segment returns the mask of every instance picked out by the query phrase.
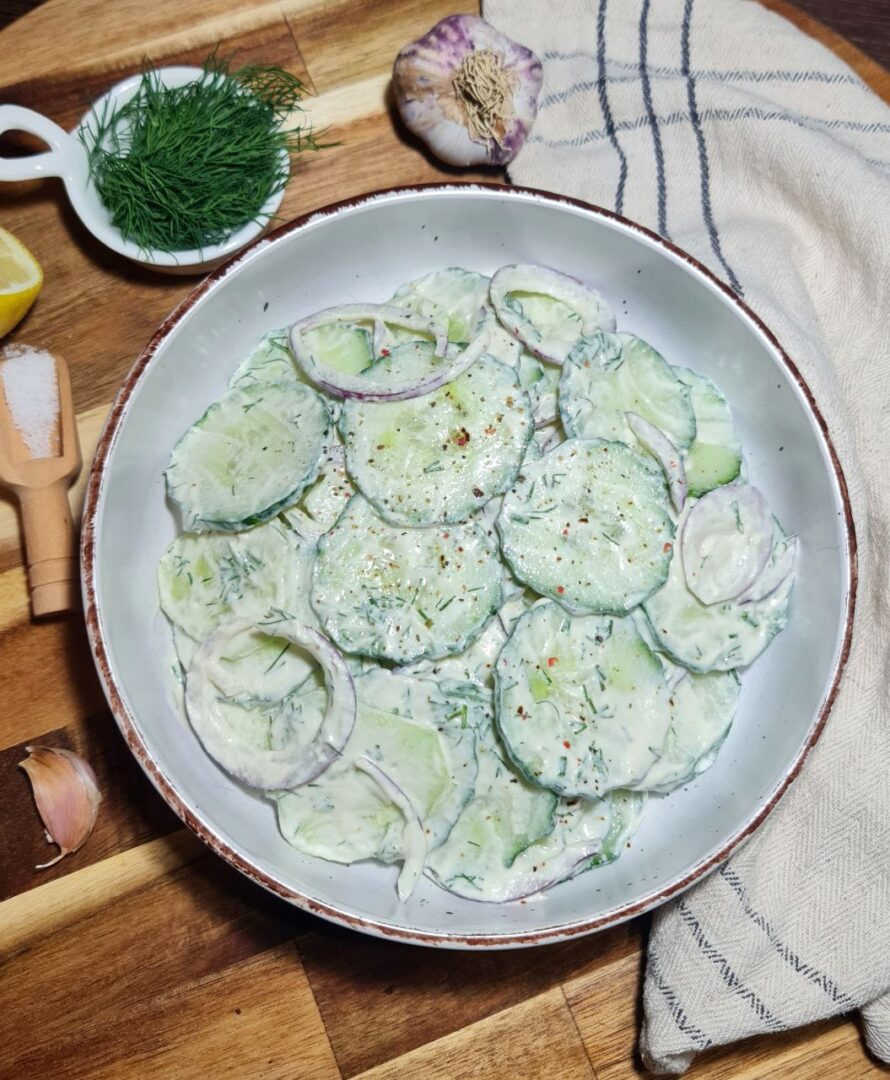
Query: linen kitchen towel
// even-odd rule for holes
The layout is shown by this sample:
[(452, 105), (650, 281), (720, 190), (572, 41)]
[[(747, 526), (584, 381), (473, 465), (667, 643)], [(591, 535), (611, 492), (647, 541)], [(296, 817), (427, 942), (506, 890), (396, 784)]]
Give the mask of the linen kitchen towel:
[(869, 1048), (890, 1061), (890, 674), (888, 663), (890, 532), (890, 273), (890, 110), (831, 52), (751, 0), (484, 0), (487, 20), (537, 53), (545, 70), (539, 119), (509, 172), (514, 183), (556, 191), (607, 207), (656, 230), (703, 261), (767, 321), (803, 372), (829, 425), (850, 489), (859, 549), (859, 592), (851, 655), (827, 728), (800, 775), (764, 826), (725, 866), (657, 914), (649, 943), (641, 1049), (650, 1068), (681, 1073), (702, 1049), (860, 1009)]

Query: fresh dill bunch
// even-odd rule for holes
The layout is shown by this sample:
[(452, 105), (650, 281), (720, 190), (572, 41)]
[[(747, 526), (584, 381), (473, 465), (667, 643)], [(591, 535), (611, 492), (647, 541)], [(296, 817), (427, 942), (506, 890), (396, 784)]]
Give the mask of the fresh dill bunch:
[(164, 87), (156, 71), (146, 71), (135, 95), (121, 106), (108, 105), (99, 119), (79, 132), (88, 154), (90, 176), (115, 227), (142, 251), (185, 251), (222, 243), (243, 226), (265, 218), (261, 209), (289, 180), (291, 157), (304, 151), (323, 148), (309, 125), (284, 126), (299, 111), (306, 91), (299, 79), (277, 67), (252, 65), (230, 72), (226, 61), (210, 56), (199, 79), (180, 87)]

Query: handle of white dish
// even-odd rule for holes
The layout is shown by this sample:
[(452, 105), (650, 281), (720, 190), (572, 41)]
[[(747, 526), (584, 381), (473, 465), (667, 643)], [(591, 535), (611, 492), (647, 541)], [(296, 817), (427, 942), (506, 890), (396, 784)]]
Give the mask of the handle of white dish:
[(22, 131), (40, 138), (51, 147), (49, 151), (19, 158), (0, 157), (0, 181), (19, 181), (51, 176), (64, 176), (70, 162), (71, 150), (78, 152), (79, 147), (76, 139), (47, 117), (33, 110), (15, 105), (0, 105), (0, 136), (10, 131)]

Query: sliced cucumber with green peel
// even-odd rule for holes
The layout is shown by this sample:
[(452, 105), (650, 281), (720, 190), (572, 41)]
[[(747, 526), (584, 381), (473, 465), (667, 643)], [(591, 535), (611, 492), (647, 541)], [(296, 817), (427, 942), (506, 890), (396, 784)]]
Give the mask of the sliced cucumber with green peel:
[(296, 643), (276, 636), (252, 626), (241, 634), (234, 636), (219, 653), (216, 660), (216, 683), (222, 693), (235, 703), (249, 706), (274, 704), (308, 683), (313, 686), (317, 683), (313, 678), (318, 669), (314, 659)]
[[(354, 729), (340, 759), (314, 782), (276, 797), (280, 829), (287, 840), (302, 852), (342, 864), (372, 857), (389, 863), (404, 858), (403, 839), (405, 816), (372, 778), (354, 766), (365, 755), (377, 764), (403, 790), (422, 821), (430, 850), (443, 843), (473, 792), (476, 778), (475, 731), (483, 718), (481, 703), (477, 704), (473, 688), (441, 687), (438, 682), (378, 670), (354, 679), (358, 705)], [(292, 724), (311, 728), (323, 703), (321, 694), (295, 698)], [(276, 725), (276, 738), (292, 738), (286, 723)]]
[(557, 396), (561, 373), (561, 369), (557, 366), (540, 361), (525, 349), (521, 355), (518, 366), (520, 384), (528, 393), (532, 403), (536, 427), (551, 423), (558, 418)]
[(352, 497), (334, 527), (319, 541), (318, 555), (313, 574), (312, 603), (326, 630), (343, 650), (404, 664), (423, 657), (440, 657), (462, 651), (475, 639), (502, 602), (503, 573), (495, 547), (477, 524), (419, 529), (396, 528), (382, 519), (361, 495)]
[(706, 674), (690, 673), (680, 680), (671, 691), (671, 721), (661, 756), (652, 766), (642, 781), (634, 786), (636, 790), (665, 794), (691, 779), (712, 763), (731, 726), (740, 691), (740, 682), (735, 672), (715, 672)]
[(266, 334), (257, 346), (236, 369), (229, 381), (229, 388), (249, 386), (259, 383), (274, 383), (291, 381), (304, 381), (302, 373), (295, 364), (290, 349), (288, 339), (288, 330), (284, 328)]
[(438, 322), (445, 321), (449, 342), (468, 343), (478, 332), (480, 321), (486, 313), (492, 311), (489, 301), (489, 278), (482, 274), (455, 267), (433, 272), (399, 287), (393, 297), (391, 303), (417, 312)]
[(427, 873), (436, 882), (455, 894), (485, 901), (499, 901), (515, 888), (515, 879), (523, 877), (524, 866), (512, 872), (516, 859), (531, 845), (552, 833), (555, 826), (554, 816), (558, 800), (555, 794), (530, 784), (508, 761), (490, 724), (485, 722), (477, 731), (476, 744), (478, 771), (474, 794), (462, 812), (444, 844), (431, 853), (427, 860)]
[(182, 534), (173, 541), (158, 564), (158, 579), (161, 608), (170, 620), (196, 641), (200, 641), (226, 619), (235, 616), (251, 619), (265, 618), (276, 607), (305, 622), (314, 622), (314, 616), (308, 602), (308, 582), (314, 555), (314, 545), (297, 534), (282, 521), (274, 520), (262, 526), (239, 534)]
[(482, 324), (482, 331), (486, 332), (488, 336), (486, 351), (489, 355), (511, 367), (518, 368), (524, 350), (521, 342), (506, 330), (491, 311), (486, 316)]
[(174, 449), (166, 472), (167, 490), (181, 511), (186, 531), (238, 531), (263, 522), (296, 501), (317, 475), (323, 446), (330, 427), (330, 416), (322, 399), (311, 387), (295, 381), (235, 387), (207, 409), (203, 417), (186, 432)]
[(343, 510), (347, 501), (356, 492), (346, 470), (344, 449), (335, 430), (331, 432), (331, 439), (323, 454), (318, 478), (304, 493), (300, 503), (300, 508), (307, 516), (311, 522), (321, 533), (331, 528)]
[(504, 492), (516, 476), (533, 429), (530, 401), (517, 382), (516, 371), (485, 355), (461, 376), (430, 394), (402, 402), (345, 402), (338, 425), (346, 448), (347, 469), (354, 483), (389, 522), (412, 526), (462, 522), (492, 498)]
[(461, 652), (435, 660), (422, 660), (401, 669), (407, 673), (430, 677), (453, 679), (477, 684), (490, 690), (493, 686), (494, 669), (498, 653), (508, 637), (498, 618), (493, 618), (472, 643)]
[(660, 754), (670, 723), (669, 693), (661, 667), (629, 619), (570, 616), (556, 604), (542, 601), (519, 619), (497, 660), (495, 701), (497, 725), (511, 759), (531, 781), (568, 797), (596, 798), (642, 780)]
[(525, 463), (512, 489), (505, 496), (498, 522), (502, 551), (517, 577), (542, 594), (553, 598), (571, 612), (625, 614), (661, 585), (667, 576), (674, 533), (668, 491), (661, 469), (648, 457), (614, 441), (570, 439), (554, 448), (537, 461)]
[(559, 387), (559, 410), (568, 436), (617, 440), (636, 447), (637, 441), (627, 422), (626, 413), (635, 413), (657, 427), (679, 448), (690, 447), (696, 435), (696, 424), (690, 391), (661, 356), (645, 342), (628, 333), (597, 333), (580, 341), (570, 354), (563, 369)]
[[(680, 553), (678, 549), (674, 554), (666, 583), (645, 601), (644, 609), (659, 647), (677, 662), (695, 672), (726, 671), (746, 666), (755, 660), (787, 622), (794, 573), (789, 573), (767, 597), (757, 601), (744, 603), (734, 600), (708, 605), (701, 603), (687, 586)], [(779, 529), (765, 573), (785, 555), (786, 541)], [(677, 527), (682, 529), (687, 514), (696, 503), (689, 501)]]
[(611, 812), (611, 817), (609, 829), (603, 841), (601, 850), (592, 857), (589, 862), (578, 871), (605, 866), (619, 858), (639, 824), (646, 804), (646, 795), (627, 790), (613, 791), (609, 797)]
[(353, 322), (330, 322), (321, 324), (308, 330), (304, 334), (307, 348), (311, 351), (320, 366), (348, 374), (358, 374), (365, 371), (374, 363), (376, 356), (371, 329)]
[(501, 323), (537, 357), (554, 364), (562, 364), (580, 336), (592, 334), (598, 330), (615, 330), (614, 314), (597, 291), (574, 278), (548, 268), (531, 264), (515, 264), (500, 268), (492, 277), (490, 289), (491, 302)]
[(691, 399), (696, 421), (696, 437), (683, 458), (689, 495), (695, 497), (702, 495), (718, 486), (730, 483), (739, 477), (742, 463), (742, 447), (735, 430), (731, 412), (725, 399), (711, 380), (687, 368), (674, 367), (674, 374), (690, 388)]

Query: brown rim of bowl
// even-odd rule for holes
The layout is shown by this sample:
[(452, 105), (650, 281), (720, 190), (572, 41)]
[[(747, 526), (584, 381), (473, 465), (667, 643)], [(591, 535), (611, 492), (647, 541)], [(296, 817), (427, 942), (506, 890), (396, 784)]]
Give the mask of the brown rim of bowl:
[[(803, 762), (821, 734), (836, 697), (850, 649), (858, 583), (857, 542), (846, 481), (826, 423), (801, 372), (763, 321), (723, 282), (697, 260), (656, 233), (610, 211), (573, 198), (539, 190), (492, 183), (434, 183), (384, 189), (333, 203), (298, 217), (253, 242), (214, 271), (185, 298), (163, 322), (125, 377), (101, 435), (88, 480), (81, 539), (81, 562), (85, 618), (91, 650), (108, 703), (126, 742), (155, 787), (181, 820), (213, 850), (250, 879), (302, 909), (352, 929), (413, 944), (459, 948), (504, 948), (542, 944), (590, 933), (640, 915), (688, 889), (722, 862), (759, 827), (800, 772)], [(252, 865), (194, 814), (151, 758), (112, 676), (96, 602), (95, 521), (109, 455), (134, 390), (162, 342), (202, 296), (233, 271), (250, 252), (304, 227), (308, 223), (388, 196), (461, 192), (486, 192), (510, 198), (519, 195), (552, 204), (577, 208), (595, 216), (618, 224), (682, 260), (728, 299), (742, 318), (762, 334), (801, 391), (824, 441), (841, 497), (848, 557), (849, 585), (841, 646), (827, 694), (794, 761), (762, 807), (715, 853), (702, 860), (678, 880), (634, 902), (622, 905), (596, 918), (519, 934), (453, 935), (414, 931), (350, 914), (300, 893)]]

